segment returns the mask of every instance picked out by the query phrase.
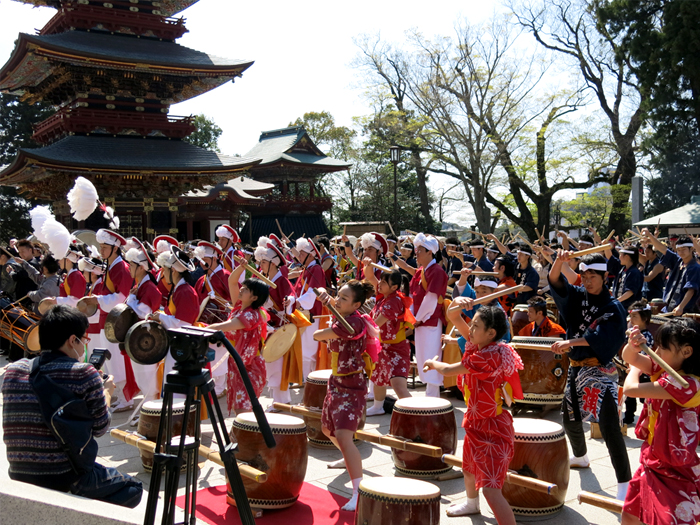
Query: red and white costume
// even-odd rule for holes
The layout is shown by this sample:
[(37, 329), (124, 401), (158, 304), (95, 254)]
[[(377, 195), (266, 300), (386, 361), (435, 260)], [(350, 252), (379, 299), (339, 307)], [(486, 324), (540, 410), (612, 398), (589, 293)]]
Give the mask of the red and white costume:
[[(215, 233), (219, 240), (220, 245), (221, 243), (221, 239), (226, 238), (230, 240), (231, 244), (222, 257), (221, 262), (226, 270), (231, 273), (238, 265), (233, 256), (235, 255), (244, 259), (244, 253), (233, 246), (236, 244), (241, 244), (241, 240), (239, 235), (233, 228), (228, 225), (222, 225), (217, 228)], [(245, 279), (245, 271), (239, 278), (239, 283), (242, 283)]]
[[(244, 363), (252, 384), (256, 397), (260, 396), (266, 381), (266, 373), (265, 362), (260, 353), (267, 330), (267, 316), (262, 309), (253, 309), (249, 307), (241, 311), (239, 307), (233, 311), (229, 319), (238, 319), (245, 327), (227, 335), (228, 338), (232, 340), (235, 348)], [(252, 411), (252, 406), (234, 359), (229, 357), (227, 381), (227, 405), (230, 413), (232, 408), (238, 413)]]
[(216, 269), (210, 275), (204, 274), (198, 280), (195, 287), (200, 304), (206, 296), (216, 296), (227, 302), (230, 302), (230, 292), (228, 286), (228, 280), (231, 273), (219, 264)]
[[(174, 238), (168, 235), (160, 235), (155, 238), (153, 242), (157, 256), (162, 253), (170, 251), (170, 246), (178, 246), (178, 241)], [(161, 305), (164, 309), (167, 305), (168, 299), (170, 295), (171, 285), (167, 283), (163, 277), (163, 272), (161, 268), (159, 268), (154, 275), (157, 286), (162, 295)]]
[(57, 304), (62, 304), (74, 307), (77, 305), (78, 300), (84, 297), (86, 289), (86, 280), (81, 271), (77, 267), (73, 267), (68, 273), (65, 278), (61, 283), (59, 287), (61, 296), (56, 298)]
[(463, 450), (463, 469), (475, 476), (476, 488), (502, 488), (514, 450), (514, 437), (513, 420), (509, 411), (503, 411), (504, 389), (509, 381), (511, 388), (508, 394), (516, 393), (516, 397), (522, 397), (517, 370), (524, 369), (519, 355), (507, 343), (495, 342), (479, 350), (477, 345), (466, 342), (462, 363), (468, 370), (464, 377), (464, 396), (467, 407), (463, 420), (465, 435)]
[[(441, 344), (442, 329), (444, 321), (443, 314), (443, 302), (447, 287), (448, 277), (442, 266), (433, 259), (426, 268), (421, 267), (415, 272), (410, 284), (410, 291), (413, 301), (412, 311), (417, 323), (421, 324), (415, 328), (415, 348), (420, 380), (426, 384), (426, 396), (439, 397), (439, 388), (442, 383), (442, 376), (434, 370), (424, 372), (421, 364), (437, 355), (438, 359), (442, 359)], [(438, 252), (439, 244), (435, 237), (428, 237), (420, 233), (414, 239), (415, 248), (422, 246), (433, 253)]]
[(352, 336), (336, 319), (331, 326), (332, 330), (339, 338), (328, 341), (329, 349), (331, 353), (332, 374), (329, 379), (327, 393), (323, 403), (322, 418), (322, 426), (331, 430), (331, 436), (335, 436), (335, 432), (340, 429), (356, 431), (366, 405), (367, 387), (367, 379), (364, 371), (365, 363), (363, 356), (365, 349), (365, 341), (368, 336), (365, 320), (357, 311), (345, 318), (356, 333)]
[(643, 441), (640, 454), (640, 466), (630, 482), (623, 510), (639, 518), (642, 522), (651, 525), (680, 524), (695, 524), (700, 521), (700, 459), (697, 454), (700, 432), (699, 418), (700, 414), (700, 378), (681, 373), (688, 383), (688, 388), (684, 388), (676, 381), (668, 376), (656, 363), (652, 363), (651, 382), (657, 381), (673, 399), (646, 399), (635, 430), (636, 436)]
[[(93, 275), (89, 277), (94, 281), (91, 285), (87, 290), (87, 278), (86, 281), (86, 294), (91, 295), (103, 295), (104, 282), (102, 277), (103, 269), (102, 265), (85, 257), (78, 261), (78, 267), (81, 272), (88, 272)], [(92, 316), (88, 318), (89, 324), (87, 332), (90, 339), (87, 346), (87, 357), (89, 360), (95, 348), (101, 348), (102, 340), (100, 334), (103, 327), (100, 323), (101, 315), (101, 310), (98, 308), (97, 312)]]
[[(312, 288), (323, 288), (325, 284), (325, 277), (322, 267), (317, 262), (320, 256), (315, 246), (311, 240), (305, 238), (301, 238), (296, 241), (298, 250), (301, 254), (311, 254), (316, 258), (308, 264), (295, 284), (296, 303), (298, 309), (307, 310), (314, 316), (322, 314), (322, 305)], [(304, 380), (315, 369), (319, 343), (313, 339), (314, 332), (318, 330), (320, 325), (320, 319), (314, 318), (312, 323), (301, 335)]]
[(372, 376), (372, 382), (378, 386), (389, 386), (391, 378), (396, 377), (407, 378), (410, 368), (410, 345), (406, 337), (406, 328), (412, 327), (410, 309), (411, 299), (404, 296), (397, 291), (385, 297), (379, 293), (376, 297), (376, 303), (372, 311), (372, 318), (376, 320), (382, 314), (387, 320), (380, 328), (380, 334), (381, 350), (377, 364)]

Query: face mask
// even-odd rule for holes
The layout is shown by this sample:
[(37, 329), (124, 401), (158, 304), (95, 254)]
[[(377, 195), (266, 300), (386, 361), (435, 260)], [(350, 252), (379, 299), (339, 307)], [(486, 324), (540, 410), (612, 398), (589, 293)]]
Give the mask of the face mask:
[(87, 344), (82, 344), (82, 341), (81, 343), (81, 350), (75, 350), (74, 346), (73, 349), (76, 353), (76, 360), (80, 362), (82, 361), (86, 362), (87, 352)]

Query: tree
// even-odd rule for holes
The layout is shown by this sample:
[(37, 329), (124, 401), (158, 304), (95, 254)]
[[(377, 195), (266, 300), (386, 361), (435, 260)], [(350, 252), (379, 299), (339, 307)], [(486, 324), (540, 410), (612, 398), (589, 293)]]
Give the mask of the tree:
[(336, 126), (334, 118), (329, 112), (325, 111), (319, 112), (307, 112), (303, 116), (296, 119), (290, 126), (302, 126), (307, 132), (316, 145), (323, 149), (326, 148), (328, 156), (345, 161), (349, 161), (352, 154), (352, 142), (356, 136), (356, 131), (343, 126)]
[[(33, 131), (33, 125), (45, 119), (52, 114), (53, 110), (49, 105), (41, 104), (31, 105), (20, 101), (16, 97), (0, 93), (0, 167), (11, 163), (21, 148), (34, 148), (39, 145), (31, 138)], [(29, 201), (21, 197), (16, 188), (9, 186), (0, 186), (0, 242), (6, 242), (11, 238), (26, 238), (31, 232), (31, 224), (28, 212), (34, 205), (42, 203), (38, 201)]]
[(183, 140), (189, 143), (211, 151), (220, 152), (218, 145), (218, 140), (223, 132), (221, 128), (211, 119), (204, 115), (195, 115), (193, 123), (197, 129)]
[(649, 94), (643, 107), (652, 126), (652, 131), (647, 139), (642, 142), (642, 148), (651, 158), (651, 166), (658, 171), (659, 177), (647, 182), (650, 192), (647, 213), (656, 214), (688, 203), (689, 196), (700, 193), (700, 81), (700, 2), (684, 0), (596, 0), (595, 5), (599, 24), (621, 41), (622, 54), (629, 56), (629, 64), (640, 84)]
[(575, 67), (586, 88), (592, 92), (607, 120), (607, 128), (611, 137), (611, 143), (618, 158), (615, 169), (607, 181), (612, 185), (613, 208), (610, 214), (608, 228), (619, 232), (627, 230), (629, 224), (627, 214), (632, 177), (637, 173), (637, 148), (635, 142), (639, 131), (644, 121), (642, 106), (648, 97), (648, 92), (638, 85), (619, 37), (615, 37), (597, 22), (595, 10), (584, 0), (552, 0), (536, 2), (522, 2), (511, 0), (510, 5), (519, 23), (528, 30), (542, 47), (569, 60), (571, 67)]

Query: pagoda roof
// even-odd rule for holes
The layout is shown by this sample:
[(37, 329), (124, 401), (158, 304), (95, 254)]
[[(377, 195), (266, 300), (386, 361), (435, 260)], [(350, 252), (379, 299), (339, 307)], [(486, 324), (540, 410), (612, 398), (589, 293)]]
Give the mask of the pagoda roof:
[(327, 172), (345, 170), (349, 168), (351, 164), (325, 155), (316, 145), (302, 126), (295, 126), (261, 133), (259, 142), (245, 155), (262, 158), (262, 162), (257, 166), (261, 168), (284, 163), (307, 167), (317, 167), (321, 171)]
[[(240, 76), (254, 61), (221, 58), (174, 43), (126, 35), (79, 31), (75, 30), (52, 35), (32, 35), (20, 33), (13, 54), (0, 71), (0, 89), (21, 94), (22, 88), (36, 86), (54, 73), (53, 61), (93, 68), (116, 69), (186, 76), (197, 76), (231, 77)], [(218, 84), (226, 82), (229, 78), (223, 78)], [(52, 59), (47, 61), (43, 57)]]
[(117, 174), (144, 173), (173, 176), (209, 175), (231, 173), (247, 169), (259, 163), (260, 158), (227, 156), (195, 146), (183, 141), (154, 138), (102, 137), (94, 136), (69, 136), (43, 148), (22, 148), (12, 164), (0, 173), (0, 184), (17, 185), (32, 181), (36, 169), (61, 171)]
[[(182, 11), (199, 1), (200, 0), (159, 0), (155, 3), (155, 0), (137, 0), (134, 4), (138, 7), (138, 3), (148, 7), (156, 7), (162, 16), (172, 16), (172, 15)], [(16, 0), (16, 1), (37, 6), (46, 6), (60, 9), (64, 2), (61, 0)], [(153, 6), (154, 3), (158, 4), (157, 6)]]

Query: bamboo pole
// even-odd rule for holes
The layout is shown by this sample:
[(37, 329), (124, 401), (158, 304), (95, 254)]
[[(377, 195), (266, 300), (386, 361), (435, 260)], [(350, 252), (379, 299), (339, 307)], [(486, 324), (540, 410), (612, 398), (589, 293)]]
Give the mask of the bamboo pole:
[[(506, 482), (515, 485), (530, 489), (539, 492), (548, 494), (553, 496), (558, 494), (558, 485), (526, 476), (511, 472), (506, 473)], [(462, 458), (454, 455), (446, 454), (442, 456), (442, 461), (446, 464), (455, 467), (462, 468)]]
[[(146, 452), (154, 453), (155, 449), (156, 443), (146, 439), (142, 436), (136, 433), (128, 432), (115, 428), (110, 431), (110, 435), (128, 444)], [(239, 462), (238, 467), (241, 475), (262, 484), (267, 480), (267, 473), (264, 472)], [(199, 446), (199, 455), (221, 466), (225, 466), (221, 458), (219, 453), (203, 445)]]
[(615, 230), (613, 229), (603, 241), (603, 244), (607, 243), (613, 236), (615, 234)]
[(394, 270), (391, 268), (387, 267), (380, 264), (374, 263), (373, 262), (369, 264), (374, 268), (378, 269), (384, 272), (391, 272)]
[(599, 253), (604, 251), (608, 249), (612, 249), (612, 244), (608, 243), (581, 250), (576, 251), (571, 254), (571, 257), (580, 257), (584, 255), (595, 253)]
[[(352, 327), (346, 320), (337, 310), (334, 306), (330, 304), (325, 305), (331, 312), (340, 323), (342, 324), (345, 329), (353, 335), (355, 334), (355, 330)], [(314, 293), (318, 296), (321, 294), (317, 288), (313, 288)]]
[(623, 503), (622, 501), (601, 495), (585, 491), (581, 491), (578, 495), (579, 504), (585, 503), (613, 512), (620, 514), (622, 513)]
[[(680, 383), (683, 388), (688, 388), (689, 386), (688, 382), (675, 370), (667, 363), (653, 350), (648, 347), (645, 342), (638, 344), (642, 350), (666, 372), (674, 379)], [(632, 331), (628, 330), (627, 332), (628, 338), (631, 332)]]
[[(355, 433), (355, 438), (360, 440), (391, 447), (397, 449), (437, 458), (442, 457), (442, 448), (422, 443), (415, 443), (396, 436), (388, 436), (363, 430), (357, 430)], [(274, 402), (273, 405), (274, 408), (295, 414), (317, 419), (321, 419), (321, 412), (309, 410), (308, 408), (300, 406)]]
[(276, 289), (277, 285), (262, 274), (253, 268), (242, 258), (238, 256), (233, 255), (234, 260), (244, 267), (270, 287)]

